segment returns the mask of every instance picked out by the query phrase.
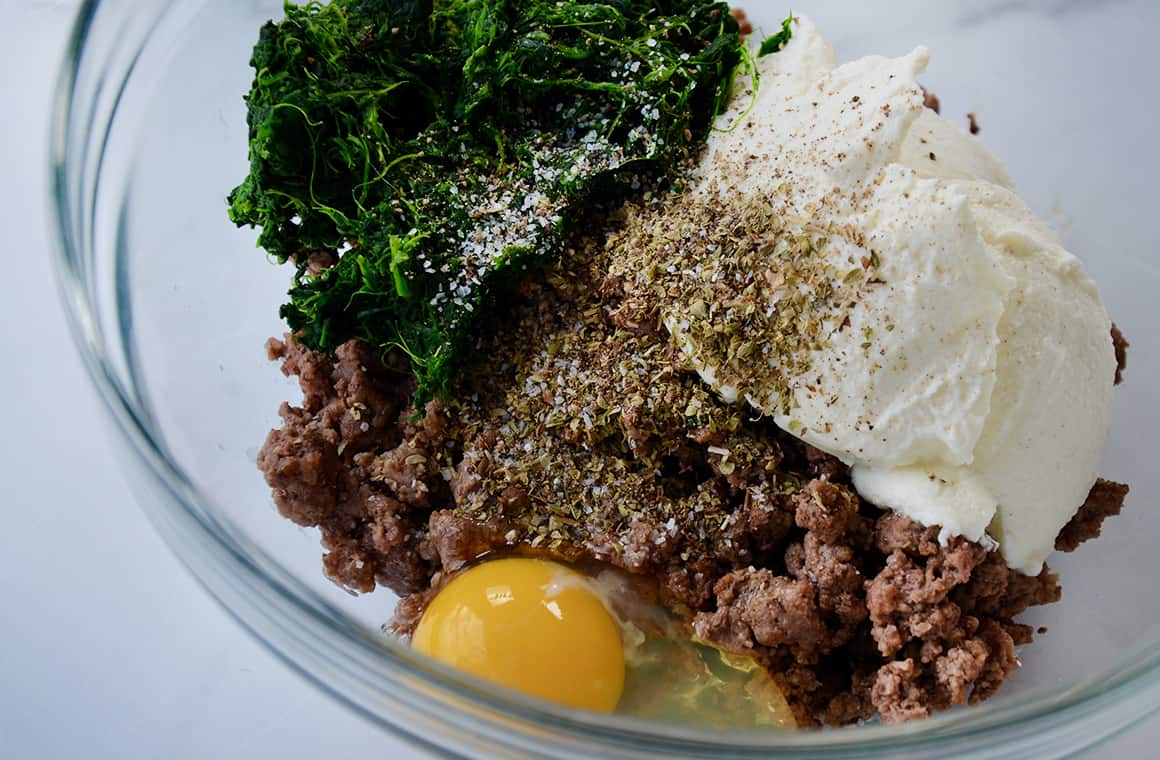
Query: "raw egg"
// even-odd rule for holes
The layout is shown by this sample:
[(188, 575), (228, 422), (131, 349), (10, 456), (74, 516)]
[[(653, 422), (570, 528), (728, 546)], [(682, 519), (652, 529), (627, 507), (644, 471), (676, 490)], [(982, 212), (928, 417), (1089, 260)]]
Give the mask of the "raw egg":
[(664, 608), (649, 591), (620, 570), (589, 568), (589, 575), (552, 561), (512, 558), (487, 561), (465, 570), (444, 587), (430, 603), (413, 634), (412, 645), (429, 656), (488, 681), (567, 706), (634, 717), (722, 729), (793, 728), (797, 725), (789, 705), (774, 679), (750, 655), (731, 654), (694, 639), (689, 625)]
[(565, 706), (611, 713), (620, 699), (625, 677), (625, 658), (620, 629), (607, 608), (580, 574), (558, 563), (533, 559), (513, 558), (488, 561), (460, 573), (432, 599), (413, 635), (412, 646), (435, 659), (480, 678)]

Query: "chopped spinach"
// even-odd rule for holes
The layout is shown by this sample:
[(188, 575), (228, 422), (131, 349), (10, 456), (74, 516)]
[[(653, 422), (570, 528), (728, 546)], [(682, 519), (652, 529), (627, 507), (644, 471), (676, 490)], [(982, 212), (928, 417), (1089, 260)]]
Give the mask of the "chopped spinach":
[(667, 174), (701, 144), (728, 97), (733, 73), (746, 54), (727, 4), (700, 0), (557, 2), (553, 0), (334, 0), (330, 3), (285, 4), (285, 19), (264, 25), (250, 61), (257, 74), (247, 97), (251, 172), (229, 196), (229, 215), (236, 224), (261, 226), (258, 243), (281, 262), (294, 261), (297, 273), (281, 314), (306, 345), (325, 352), (352, 338), (409, 355), (418, 381), (417, 402), (446, 393), (490, 305), (523, 276), (558, 255), (574, 220), (593, 203), (613, 201)]
[(792, 36), (792, 25), (794, 21), (794, 17), (791, 12), (782, 22), (780, 29), (777, 33), (763, 39), (756, 56), (761, 57), (780, 51), (788, 43)]

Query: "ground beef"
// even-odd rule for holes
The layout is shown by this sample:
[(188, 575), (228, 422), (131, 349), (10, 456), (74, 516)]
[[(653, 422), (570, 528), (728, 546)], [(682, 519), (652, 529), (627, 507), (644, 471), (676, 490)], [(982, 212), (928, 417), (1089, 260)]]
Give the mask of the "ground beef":
[(758, 505), (751, 501), (742, 506), (723, 533), (722, 554), (737, 567), (758, 564), (766, 564), (783, 550), (787, 538), (795, 524), (795, 512), (792, 495), (779, 494), (772, 497), (772, 506)]
[(940, 552), (941, 548), (938, 539), (939, 531), (938, 527), (926, 527), (898, 513), (887, 512), (875, 524), (874, 540), (878, 550), (887, 556), (897, 551), (902, 551), (913, 556), (930, 557)]
[(922, 91), (924, 102), (924, 106), (936, 113), (940, 113), (940, 101), (937, 95), (923, 87)]
[[(492, 333), (479, 336), (479, 364), (467, 367), (453, 399), (429, 404), (416, 415), (405, 361), (391, 355), (381, 360), (355, 341), (342, 345), (332, 358), (311, 352), (290, 337), (269, 342), (270, 355), (299, 380), (304, 400), (281, 408), (282, 427), (271, 432), (258, 458), (280, 512), (299, 524), (321, 529), (325, 572), (339, 584), (362, 593), (384, 585), (402, 596), (391, 629), (409, 636), (434, 592), (469, 562), (496, 552), (609, 564), (629, 573), (709, 643), (754, 656), (774, 674), (802, 725), (845, 725), (878, 715), (894, 723), (989, 697), (1018, 666), (1014, 647), (1031, 641), (1032, 629), (1014, 621), (1027, 607), (1058, 601), (1061, 587), (1048, 568), (1033, 578), (1011, 571), (998, 554), (956, 537), (940, 545), (939, 530), (870, 506), (853, 491), (846, 465), (713, 396), (657, 330), (657, 320), (622, 282), (609, 278), (607, 263), (583, 260), (523, 282)], [(1128, 487), (1101, 480), (1057, 541), (1067, 551), (1096, 534), (1104, 517), (1118, 512)], [(1121, 363), (1124, 342), (1113, 333)]]
[[(396, 606), (393, 616), (385, 628), (398, 637), (409, 637), (413, 634), (429, 604), (445, 584), (437, 584), (433, 582), (429, 589), (403, 597)], [(448, 577), (441, 574), (436, 577)]]
[(881, 711), (883, 721), (895, 723), (930, 715), (930, 697), (919, 683), (922, 673), (911, 659), (889, 662), (878, 671), (870, 693), (871, 702)]
[(714, 587), (717, 600), (717, 610), (711, 613), (699, 613), (694, 620), (694, 628), (700, 637), (730, 651), (748, 652), (761, 647), (768, 656), (786, 655), (801, 665), (816, 664), (820, 654), (829, 649), (829, 631), (822, 619), (813, 585), (808, 581), (774, 575), (769, 569), (744, 569), (735, 571), (721, 578)]
[(1058, 583), (1058, 577), (1046, 567), (1036, 576), (1028, 576), (1010, 569), (997, 552), (991, 552), (973, 571), (970, 583), (955, 589), (952, 598), (965, 611), (971, 614), (990, 617), (1008, 622), (1030, 607), (1056, 602), (1061, 598), (1061, 590)]
[(402, 595), (427, 589), (435, 564), (420, 555), (419, 546), (425, 520), (420, 511), (428, 506), (429, 492), (426, 473), (414, 472), (413, 481), (386, 480), (384, 473), (402, 474), (387, 464), (398, 446), (415, 452), (423, 439), (403, 440), (409, 429), (403, 421), (410, 411), (411, 386), (357, 342), (342, 345), (332, 358), (307, 350), (289, 337), (268, 342), (270, 358), (282, 360), (284, 373), (297, 376), (304, 396), (301, 408), (284, 403), (279, 411), (284, 425), (270, 433), (257, 458), (280, 512), (298, 524), (321, 528), (325, 572), (339, 584), (360, 592), (370, 592), (379, 583)]
[(1123, 374), (1126, 368), (1127, 362), (1127, 350), (1130, 344), (1119, 329), (1113, 322), (1111, 329), (1111, 334), (1116, 362), (1115, 379), (1115, 384), (1120, 384), (1123, 379)]
[(1100, 536), (1102, 522), (1108, 517), (1118, 515), (1129, 490), (1129, 485), (1098, 479), (1084, 503), (1062, 530), (1056, 539), (1055, 548), (1061, 551), (1072, 551), (1085, 541)]
[(849, 482), (849, 468), (836, 457), (805, 443), (805, 452), (809, 471), (814, 477), (835, 482)]
[(428, 526), (428, 534), (423, 547), (424, 555), (440, 562), (443, 569), (452, 572), (488, 553), (504, 546), (503, 529), (496, 524), (475, 521), (449, 510), (441, 510), (431, 514)]
[(821, 541), (831, 543), (839, 542), (849, 534), (869, 535), (865, 518), (860, 513), (860, 500), (851, 490), (824, 480), (812, 480), (793, 497), (796, 525)]
[(748, 20), (746, 12), (742, 9), (738, 8), (734, 8), (730, 11), (739, 24), (739, 32), (743, 40), (753, 32), (753, 26)]

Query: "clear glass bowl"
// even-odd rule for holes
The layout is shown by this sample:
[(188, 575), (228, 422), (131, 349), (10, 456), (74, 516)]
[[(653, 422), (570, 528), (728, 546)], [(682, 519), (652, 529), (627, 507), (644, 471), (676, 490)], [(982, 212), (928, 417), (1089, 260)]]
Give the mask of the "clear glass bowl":
[[(247, 171), (243, 97), (252, 76), (247, 61), (260, 23), (281, 13), (277, 0), (92, 0), (83, 6), (57, 95), (53, 148), (61, 290), (77, 343), (116, 429), (143, 506), (169, 544), (224, 607), (297, 670), (373, 721), (424, 744), (468, 755), (591, 757), (815, 756), (820, 757), (1056, 757), (1093, 745), (1160, 706), (1160, 599), (1151, 576), (1160, 566), (1156, 553), (1160, 400), (1155, 389), (1160, 269), (1151, 254), (1157, 163), (1152, 35), (1160, 15), (1152, 0), (1105, 4), (965, 2), (819, 3), (815, 18), (847, 58), (870, 52), (899, 54), (924, 41), (937, 53), (926, 81), (941, 96), (945, 114), (978, 113), (987, 142), (1004, 159), (1032, 206), (1063, 227), (1071, 247), (1085, 256), (1114, 317), (1133, 342), (1128, 381), (1116, 394), (1116, 424), (1105, 473), (1134, 487), (1126, 513), (1109, 523), (1101, 540), (1053, 561), (1065, 588), (1063, 601), (1025, 616), (1051, 631), (1023, 653), (1025, 666), (992, 702), (907, 725), (799, 733), (714, 733), (571, 712), (484, 686), (444, 670), (379, 631), (396, 601), (386, 592), (353, 598), (322, 578), (317, 536), (278, 517), (253, 460), (281, 401), (298, 397), (295, 386), (264, 358), (263, 341), (282, 330), (276, 314), (290, 276), (254, 250), (254, 231), (236, 229), (226, 219), (224, 195)], [(772, 27), (785, 5), (750, 2), (747, 7), (758, 26)]]

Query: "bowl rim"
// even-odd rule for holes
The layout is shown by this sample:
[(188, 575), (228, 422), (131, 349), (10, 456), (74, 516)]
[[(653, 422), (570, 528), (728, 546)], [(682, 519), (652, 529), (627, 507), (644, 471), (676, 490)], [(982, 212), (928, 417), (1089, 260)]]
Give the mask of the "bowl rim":
[[(1123, 705), (1144, 690), (1160, 695), (1160, 642), (1148, 642), (1117, 660), (1124, 665), (1072, 683), (1065, 689), (1038, 688), (1018, 704), (999, 698), (967, 711), (953, 711), (899, 726), (868, 725), (852, 730), (783, 733), (723, 732), (591, 714), (551, 705), (465, 677), (386, 637), (374, 635), (300, 581), (232, 525), (166, 451), (138, 397), (125, 386), (109, 357), (96, 296), (90, 291), (85, 265), (93, 241), (85, 233), (86, 202), (99, 196), (99, 170), (91, 199), (69, 179), (78, 109), (76, 88), (93, 26), (103, 6), (102, 0), (84, 0), (75, 21), (57, 84), (51, 121), (50, 162), (55, 274), (71, 337), (105, 410), (153, 486), (169, 496), (149, 517), (177, 556), (228, 613), (289, 666), (378, 725), (432, 749), (448, 750), (448, 743), (432, 740), (419, 729), (441, 726), (451, 743), (474, 753), (473, 737), (489, 740), (488, 749), (572, 750), (541, 743), (548, 728), (548, 741), (604, 741), (591, 747), (607, 751), (670, 750), (674, 756), (724, 750), (743, 757), (778, 750), (848, 757), (890, 755), (904, 748), (915, 753), (995, 750), (994, 741), (1028, 740), (1043, 728), (1068, 726), (1094, 732), (1087, 747), (1160, 710), (1160, 697), (1126, 712)], [(302, 647), (324, 644), (337, 649), (325, 664), (335, 670), (326, 674), (301, 662)], [(391, 707), (416, 722), (388, 719), (381, 709), (372, 709), (351, 692), (393, 696)], [(142, 42), (148, 39), (167, 12), (185, 2), (154, 2), (155, 21)], [(435, 718), (435, 711), (451, 709), (459, 727)], [(1119, 713), (1119, 719), (1100, 728), (1093, 721)], [(300, 622), (304, 628), (298, 637), (283, 628)], [(118, 84), (122, 89), (134, 73), (132, 64)], [(118, 114), (115, 102), (106, 125), (111, 128)], [(105, 143), (101, 143), (96, 165), (103, 166)], [(978, 744), (984, 734), (995, 737), (987, 747)]]

